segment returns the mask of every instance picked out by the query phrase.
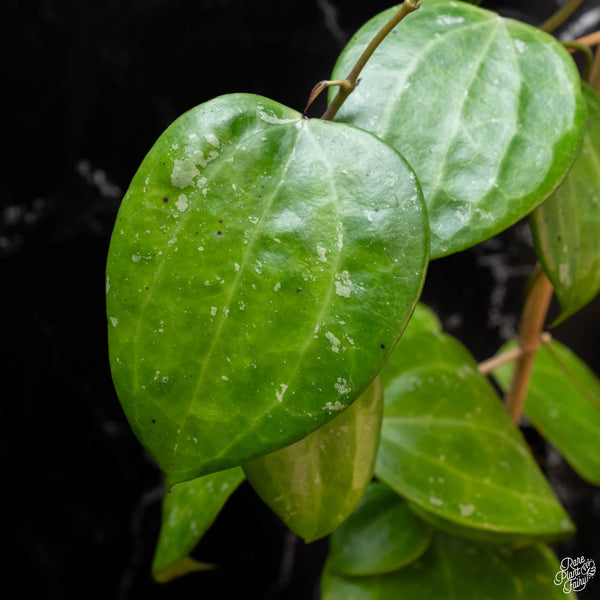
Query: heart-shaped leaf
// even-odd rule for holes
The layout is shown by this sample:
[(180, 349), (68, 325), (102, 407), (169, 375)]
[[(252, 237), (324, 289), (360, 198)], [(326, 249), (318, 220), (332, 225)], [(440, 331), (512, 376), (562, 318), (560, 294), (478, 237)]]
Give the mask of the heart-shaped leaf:
[(595, 297), (600, 289), (600, 97), (591, 87), (584, 83), (583, 88), (588, 114), (581, 148), (569, 174), (556, 192), (532, 214), (530, 221), (537, 254), (542, 265), (555, 290), (562, 310), (554, 325), (559, 323), (579, 310)]
[[(527, 25), (465, 3), (442, 0), (427, 0), (382, 42), (361, 73), (360, 84), (342, 106), (335, 119), (357, 125), (377, 134), (402, 152), (419, 176), (429, 211), (432, 232), (431, 249), (433, 258), (447, 255), (480, 242), (509, 227), (536, 207), (553, 192), (567, 171), (577, 150), (585, 116), (578, 72), (571, 57), (552, 36)], [(397, 6), (381, 13), (363, 26), (347, 45), (334, 68), (332, 79), (344, 79), (376, 32), (399, 10)]]
[(228, 498), (245, 479), (241, 468), (237, 467), (229, 470), (210, 474), (203, 477), (175, 485), (166, 494), (163, 500), (162, 524), (152, 566), (152, 571), (155, 579), (161, 583), (190, 572), (212, 567), (198, 562), (188, 556), (200, 539), (212, 524)]
[(507, 541), (562, 538), (573, 532), (573, 526), (532, 457), (522, 436), (510, 419), (488, 380), (478, 372), (476, 361), (458, 341), (442, 332), (420, 331), (414, 334), (409, 323), (406, 333), (381, 373), (385, 397), (381, 442), (375, 472), (379, 478), (418, 507), (420, 516), (428, 518), (439, 528), (476, 539)]
[[(530, 421), (561, 453), (570, 465), (585, 479), (596, 485), (600, 485), (600, 381), (583, 362), (567, 348), (554, 340), (549, 344), (538, 351), (531, 376), (524, 411)], [(494, 371), (494, 376), (505, 390), (509, 386), (514, 366), (513, 364), (506, 364)], [(515, 347), (515, 342), (510, 342), (500, 349), (500, 353)]]
[(355, 512), (334, 531), (331, 537), (327, 568), (329, 572), (346, 576), (359, 576), (379, 574), (396, 570), (414, 561), (424, 553), (431, 543), (433, 529), (415, 515), (404, 500), (384, 484), (376, 482), (370, 485)]
[(555, 600), (575, 600), (574, 593), (554, 584), (554, 578), (561, 568), (550, 548), (540, 544), (513, 550), (495, 545), (482, 544), (438, 534), (430, 548), (423, 557), (404, 568), (387, 574), (364, 577), (341, 577), (326, 570), (322, 579), (322, 600), (397, 600), (401, 599), (440, 600), (459, 598), (463, 600), (528, 600), (532, 599)]
[[(293, 445), (245, 463), (243, 467), (248, 480), (259, 495), (282, 519), (288, 527), (308, 543), (330, 534), (351, 514), (363, 496), (373, 476), (373, 470), (379, 442), (383, 404), (381, 383), (376, 379), (366, 392), (349, 407), (324, 426)], [(329, 409), (335, 412), (342, 407), (333, 405)]]
[(428, 222), (419, 184), (407, 163), (395, 150), (371, 134), (344, 124), (304, 119), (299, 113), (266, 98), (234, 93), (197, 106), (174, 122), (163, 134), (141, 164), (122, 203), (110, 244), (106, 288), (111, 369), (117, 393), (134, 431), (172, 483), (223, 470), (295, 442), (332, 419), (331, 406), (345, 408), (367, 388), (398, 339), (421, 291), (428, 254)]

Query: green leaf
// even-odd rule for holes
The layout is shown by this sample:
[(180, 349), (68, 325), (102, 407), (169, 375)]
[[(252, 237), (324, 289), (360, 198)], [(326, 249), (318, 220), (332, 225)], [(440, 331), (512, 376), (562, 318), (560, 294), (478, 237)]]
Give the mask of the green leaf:
[[(568, 349), (554, 339), (550, 344), (543, 347), (537, 353), (529, 385), (524, 411), (530, 421), (561, 453), (570, 465), (586, 480), (596, 485), (600, 485), (600, 381), (581, 360)], [(494, 371), (494, 376), (505, 390), (509, 385), (515, 364), (507, 364)], [(501, 348), (500, 353), (516, 346), (515, 342), (510, 342)]]
[(428, 223), (419, 184), (407, 163), (396, 151), (370, 133), (342, 124), (303, 118), (299, 113), (268, 99), (246, 94), (223, 96), (196, 107), (175, 121), (163, 134), (141, 164), (122, 203), (111, 240), (107, 269), (107, 305), (111, 370), (119, 398), (136, 435), (172, 483), (231, 467), (295, 442), (333, 418), (329, 405), (347, 406), (365, 390), (396, 343), (421, 291), (428, 254)]
[(600, 96), (584, 82), (583, 88), (588, 114), (582, 145), (571, 170), (558, 190), (540, 207), (531, 216), (530, 222), (537, 254), (542, 265), (555, 290), (562, 310), (554, 326), (579, 310), (595, 297), (600, 289)]
[(412, 512), (405, 501), (388, 487), (380, 483), (372, 483), (354, 513), (334, 531), (331, 537), (328, 564), (329, 572), (347, 576), (372, 575), (394, 571), (414, 561), (424, 553), (431, 543), (433, 530)]
[[(479, 243), (514, 224), (547, 198), (565, 175), (575, 155), (581, 137), (585, 113), (578, 72), (571, 57), (553, 37), (530, 26), (465, 3), (442, 0), (429, 0), (409, 16), (382, 42), (361, 73), (360, 84), (344, 103), (335, 119), (368, 129), (400, 150), (414, 168), (422, 185), (430, 216), (432, 258), (447, 255)], [(345, 78), (370, 40), (399, 7), (382, 12), (362, 27), (347, 45), (334, 68), (332, 79)]]
[(555, 600), (575, 600), (575, 593), (564, 593), (562, 588), (554, 584), (554, 577), (561, 567), (549, 547), (539, 544), (514, 550), (498, 546), (471, 542), (438, 534), (430, 548), (422, 558), (406, 567), (391, 573), (366, 577), (341, 577), (326, 570), (322, 579), (322, 600), (397, 600), (401, 599), (440, 600), (459, 598), (463, 600), (528, 600), (532, 599)]
[(165, 582), (189, 572), (211, 568), (190, 558), (189, 554), (212, 524), (228, 498), (245, 479), (241, 468), (237, 467), (229, 470), (215, 473), (173, 486), (165, 495), (163, 502), (162, 524), (152, 566), (152, 571), (155, 579), (160, 582)]
[[(268, 455), (245, 463), (243, 468), (250, 483), (260, 496), (282, 519), (291, 530), (308, 542), (324, 537), (336, 529), (353, 511), (364, 494), (371, 479), (379, 442), (383, 404), (382, 389), (377, 378), (363, 395), (348, 408), (328, 423), (299, 442)], [(342, 404), (327, 407), (332, 413), (342, 409)]]
[(375, 471), (379, 478), (418, 507), (420, 516), (451, 533), (493, 541), (527, 541), (533, 539), (559, 539), (573, 532), (573, 526), (534, 460), (521, 434), (511, 421), (488, 380), (478, 372), (477, 363), (464, 347), (450, 335), (425, 331), (411, 336), (409, 323), (407, 332), (381, 373), (385, 402), (380, 448)]

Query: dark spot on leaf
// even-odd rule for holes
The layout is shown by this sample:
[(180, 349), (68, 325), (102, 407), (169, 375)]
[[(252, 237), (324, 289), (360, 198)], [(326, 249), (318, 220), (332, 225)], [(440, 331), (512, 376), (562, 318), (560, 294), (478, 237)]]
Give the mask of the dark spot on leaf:
[(220, 236), (222, 235), (222, 232), (221, 231), (217, 231), (217, 235)]
[(296, 292), (297, 293), (301, 293), (301, 289), (297, 289)]
[(152, 419), (152, 423), (155, 424), (156, 422), (156, 420), (154, 419)]
[(224, 222), (220, 219), (219, 222), (221, 224)]
[(168, 203), (169, 202), (169, 198), (167, 197), (163, 197), (163, 201), (164, 203)]
[(382, 350), (385, 349), (385, 345), (383, 344), (381, 344), (380, 347)]

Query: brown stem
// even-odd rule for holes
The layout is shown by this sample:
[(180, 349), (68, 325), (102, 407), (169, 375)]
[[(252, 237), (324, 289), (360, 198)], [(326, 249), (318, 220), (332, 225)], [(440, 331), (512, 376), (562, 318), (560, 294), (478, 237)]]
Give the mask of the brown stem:
[(525, 305), (521, 318), (519, 329), (518, 341), (521, 354), (517, 361), (509, 389), (505, 397), (505, 402), (507, 410), (514, 423), (519, 423), (526, 397), (530, 377), (534, 362), (536, 352), (539, 347), (543, 328), (553, 291), (552, 285), (541, 268), (538, 267), (526, 299)]
[(597, 92), (600, 94), (600, 46), (597, 47), (595, 53), (595, 57), (593, 62), (588, 80), (589, 85)]
[(600, 44), (600, 30), (581, 37), (575, 40), (577, 42), (591, 47), (595, 45)]
[(346, 79), (346, 85), (340, 86), (338, 93), (321, 118), (325, 120), (332, 120), (345, 100), (355, 88), (357, 84), (359, 75), (367, 62), (386, 36), (403, 20), (405, 16), (417, 9), (419, 6), (417, 0), (405, 0), (398, 11), (382, 28), (371, 41), (349, 74)]

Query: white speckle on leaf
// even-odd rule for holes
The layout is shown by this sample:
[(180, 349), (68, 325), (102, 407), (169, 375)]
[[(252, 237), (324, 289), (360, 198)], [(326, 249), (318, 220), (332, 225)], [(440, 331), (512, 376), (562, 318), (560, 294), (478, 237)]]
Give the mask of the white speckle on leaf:
[(234, 268), (237, 273), (240, 269), (240, 265), (238, 263), (234, 263)]
[(258, 104), (258, 109), (261, 119), (266, 122), (272, 124), (283, 124), (290, 123), (298, 121), (296, 118), (292, 119), (282, 119), (277, 117), (272, 113), (269, 114), (265, 112), (265, 108), (262, 104)]
[(348, 271), (343, 271), (343, 272), (335, 276), (336, 280), (335, 284), (336, 288), (336, 295), (349, 298), (351, 294), (351, 289), (352, 283), (349, 278), (349, 274)]
[(216, 316), (217, 312), (217, 307), (213, 307), (215, 306), (211, 307), (210, 312), (212, 316)]
[(284, 395), (288, 387), (287, 385), (282, 383), (281, 385), (280, 383), (281, 390), (275, 392), (276, 397), (279, 403), (280, 402), (281, 404)]
[(343, 410), (346, 407), (338, 400), (337, 399), (335, 403), (327, 402), (322, 408), (322, 410), (325, 410), (330, 412), (339, 411)]
[(336, 338), (334, 334), (330, 332), (326, 332), (325, 337), (331, 342), (332, 346), (331, 345), (331, 350), (336, 353), (339, 353), (340, 343), (341, 345), (340, 339)]
[(274, 291), (279, 291), (280, 288), (281, 290), (281, 283), (277, 282), (274, 287)]
[(337, 378), (337, 382), (334, 384), (334, 388), (337, 390), (340, 395), (346, 395), (350, 393), (351, 392), (351, 388), (347, 383), (346, 379), (339, 377), (341, 378)]
[(220, 143), (218, 139), (214, 134), (210, 133), (209, 133), (205, 135), (205, 138), (209, 144), (216, 148), (219, 148), (220, 144)]
[(327, 249), (320, 246), (317, 246), (317, 251), (319, 258), (320, 261), (325, 263), (327, 260), (326, 255)]
[(106, 276), (105, 285), (105, 293), (108, 294), (110, 289), (110, 283), (109, 278), (110, 277)]
[(194, 184), (194, 178), (198, 176), (199, 172), (197, 168), (193, 157), (190, 157), (183, 160), (174, 159), (174, 166), (171, 175), (171, 182), (173, 186), (183, 189)]
[(524, 53), (528, 48), (528, 44), (521, 40), (515, 39), (514, 44), (517, 50), (520, 54)]
[(179, 211), (182, 212), (186, 211), (188, 207), (188, 200), (186, 195), (184, 194), (180, 194), (182, 195), (179, 195), (178, 199), (175, 203), (176, 206)]
[(131, 260), (135, 263), (139, 262), (141, 259), (140, 255), (132, 255)]
[(204, 252), (204, 247), (200, 246), (199, 248), (198, 246), (198, 251), (202, 252), (203, 250)]
[(443, 500), (433, 496), (432, 495), (429, 499), (429, 502), (433, 505), (437, 506), (441, 506), (444, 504)]
[(222, 380), (227, 382), (228, 380), (229, 382), (229, 378), (226, 376), (225, 375), (221, 376), (221, 378)]
[(459, 16), (445, 15), (439, 15), (437, 18), (437, 24), (442, 25), (449, 25), (460, 24), (464, 22), (464, 18)]
[(460, 512), (462, 517), (467, 517), (472, 515), (475, 510), (475, 506), (471, 504), (459, 504), (459, 506)]
[(113, 327), (116, 327), (118, 324), (118, 319), (114, 317), (110, 317), (110, 321)]

